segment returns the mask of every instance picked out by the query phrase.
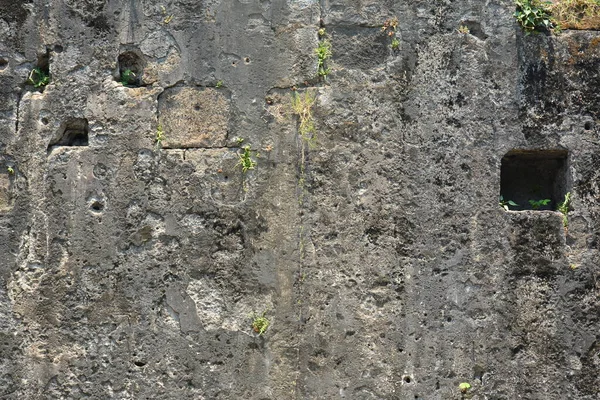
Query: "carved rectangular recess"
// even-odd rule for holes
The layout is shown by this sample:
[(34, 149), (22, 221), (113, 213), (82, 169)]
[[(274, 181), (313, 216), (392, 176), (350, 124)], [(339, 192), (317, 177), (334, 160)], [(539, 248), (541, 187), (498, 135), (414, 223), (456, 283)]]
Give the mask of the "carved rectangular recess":
[(59, 129), (54, 137), (51, 141), (48, 147), (48, 152), (49, 152), (56, 147), (88, 146), (89, 140), (88, 136), (89, 134), (89, 127), (87, 119), (83, 118), (70, 118), (62, 123)]
[[(568, 170), (568, 151), (564, 150), (511, 150), (501, 159), (501, 183), (500, 194), (505, 201), (511, 200), (519, 206), (510, 206), (510, 210), (556, 210), (558, 204), (563, 201), (570, 185)], [(549, 203), (536, 208), (530, 204), (530, 200), (538, 201), (549, 198)]]

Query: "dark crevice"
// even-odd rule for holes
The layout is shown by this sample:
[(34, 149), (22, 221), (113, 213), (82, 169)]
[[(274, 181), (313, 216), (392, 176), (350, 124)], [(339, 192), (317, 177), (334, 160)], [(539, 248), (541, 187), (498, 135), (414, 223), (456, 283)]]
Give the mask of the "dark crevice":
[(19, 91), (17, 95), (16, 112), (15, 111), (16, 116), (15, 121), (15, 135), (18, 136), (19, 128), (19, 119), (20, 111), (22, 96), (22, 91)]

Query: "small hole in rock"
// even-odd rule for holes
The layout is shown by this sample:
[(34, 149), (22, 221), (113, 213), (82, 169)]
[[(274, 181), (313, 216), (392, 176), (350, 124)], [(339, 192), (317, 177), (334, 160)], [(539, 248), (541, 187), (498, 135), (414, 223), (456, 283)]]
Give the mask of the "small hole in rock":
[(53, 147), (66, 146), (88, 146), (88, 139), (89, 127), (87, 119), (83, 118), (72, 118), (62, 123), (57, 133), (54, 138), (50, 143), (47, 150), (50, 151)]
[(139, 367), (142, 367), (146, 365), (146, 362), (140, 361), (134, 361), (134, 364)]
[(247, 57), (244, 59), (245, 63), (248, 63), (246, 64), (250, 63), (250, 59), (251, 58)]
[(54, 52), (58, 53), (62, 53), (64, 49), (63, 50), (63, 46), (59, 45), (55, 45), (54, 48)]
[(49, 65), (49, 53), (48, 48), (45, 53), (38, 56), (37, 62), (35, 66), (29, 73), (27, 79), (26, 84), (31, 85), (38, 90), (43, 91), (45, 86), (49, 84), (51, 79)]
[(194, 107), (194, 109), (195, 111), (199, 111), (201, 109), (200, 105), (196, 104)]
[(584, 129), (587, 130), (591, 130), (592, 128), (592, 123), (589, 121), (587, 121), (584, 126)]
[(144, 68), (144, 61), (142, 57), (134, 51), (128, 51), (119, 55), (118, 60), (118, 81), (123, 85), (133, 87), (140, 86)]
[(104, 206), (101, 202), (96, 200), (97, 201), (93, 201), (90, 207), (93, 211), (99, 212), (103, 210)]
[(411, 379), (409, 376), (406, 376), (402, 379), (404, 379), (404, 382), (408, 384), (411, 383), (412, 380)]
[(558, 203), (562, 202), (571, 185), (569, 178), (568, 152), (564, 150), (512, 150), (501, 159), (501, 183), (500, 187), (501, 205), (513, 211), (528, 210), (555, 210)]
[(41, 120), (42, 124), (47, 125), (49, 122), (50, 121), (46, 118), (45, 117), (41, 118)]
[(5, 69), (8, 65), (8, 60), (4, 59), (5, 58), (0, 58), (0, 70), (1, 70)]

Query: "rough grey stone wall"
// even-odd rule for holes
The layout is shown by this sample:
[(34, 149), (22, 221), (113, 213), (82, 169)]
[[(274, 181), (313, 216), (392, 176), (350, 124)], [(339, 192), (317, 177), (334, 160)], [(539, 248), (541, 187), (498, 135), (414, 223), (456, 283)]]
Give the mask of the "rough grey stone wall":
[[(141, 0), (0, 0), (0, 399), (600, 399), (599, 197), (600, 35), (592, 31), (566, 31), (561, 36), (523, 35), (512, 18), (513, 4), (507, 0)], [(508, 151), (519, 150), (568, 150), (567, 184), (574, 197), (566, 231), (560, 213), (553, 211), (504, 211), (499, 205), (501, 160)], [(292, 97), (317, 94), (313, 109), (317, 140), (307, 144), (299, 135), (299, 120), (292, 110)], [(334, 52), (327, 81), (317, 79), (318, 28), (325, 27)], [(42, 90), (25, 84), (32, 68), (48, 63), (52, 82)], [(252, 331), (250, 313), (264, 313), (272, 324), (262, 336)], [(243, 145), (250, 145), (257, 167), (244, 173), (238, 163)], [(138, 72), (139, 87), (121, 85), (119, 63)], [(398, 50), (380, 26), (397, 16)], [(87, 130), (88, 140), (72, 147), (69, 137)], [(457, 390), (460, 381), (473, 385), (466, 395)], [(460, 24), (470, 28), (469, 35), (457, 32)], [(156, 144), (159, 129), (165, 140)]]

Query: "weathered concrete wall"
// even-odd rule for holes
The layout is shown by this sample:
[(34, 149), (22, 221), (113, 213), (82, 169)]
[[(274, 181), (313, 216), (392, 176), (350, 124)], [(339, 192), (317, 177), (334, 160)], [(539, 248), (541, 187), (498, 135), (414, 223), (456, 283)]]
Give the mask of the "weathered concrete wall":
[[(600, 384), (599, 212), (600, 33), (568, 31), (559, 36), (523, 35), (513, 20), (511, 0), (445, 0), (313, 0), (25, 1), (0, 0), (0, 398), (16, 399), (598, 399)], [(556, 211), (505, 211), (499, 206), (501, 157), (512, 150), (568, 150), (566, 185), (573, 195), (568, 231), (562, 228), (562, 216)], [(310, 144), (299, 137), (299, 121), (292, 109), (292, 96), (318, 95), (312, 110), (317, 136)], [(318, 28), (325, 27), (334, 52), (326, 82), (317, 78)], [(52, 82), (42, 90), (25, 84), (32, 68), (48, 61)], [(272, 325), (261, 337), (252, 331), (250, 314), (265, 312)], [(243, 145), (251, 145), (255, 168), (242, 173), (239, 154)], [(122, 68), (134, 68), (140, 87), (126, 87), (119, 82)], [(380, 26), (397, 16), (397, 50)], [(457, 388), (461, 381), (474, 386), (465, 396)], [(470, 28), (469, 35), (457, 32), (460, 24)]]

